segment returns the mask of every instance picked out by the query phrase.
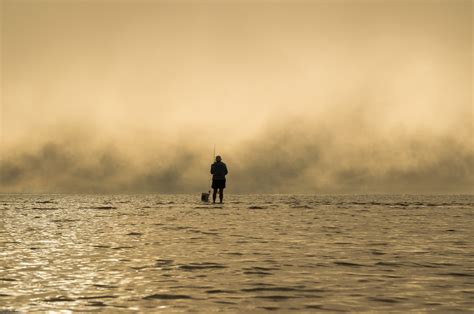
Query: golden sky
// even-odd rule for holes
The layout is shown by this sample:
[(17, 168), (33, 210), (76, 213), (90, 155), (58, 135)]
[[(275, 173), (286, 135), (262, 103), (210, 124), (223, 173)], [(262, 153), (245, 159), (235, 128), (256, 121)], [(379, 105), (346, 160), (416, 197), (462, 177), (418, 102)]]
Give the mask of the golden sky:
[(294, 192), (473, 193), (474, 178), (472, 1), (450, 0), (398, 1), (159, 1), (1, 0), (1, 132), (0, 191), (72, 192), (77, 191), (192, 192), (204, 189), (214, 143), (229, 166), (229, 190), (235, 192)]

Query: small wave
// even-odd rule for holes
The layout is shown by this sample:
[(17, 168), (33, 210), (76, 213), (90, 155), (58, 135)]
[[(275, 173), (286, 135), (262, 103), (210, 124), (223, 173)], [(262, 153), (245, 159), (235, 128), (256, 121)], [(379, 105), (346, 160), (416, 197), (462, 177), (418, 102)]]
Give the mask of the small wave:
[(91, 207), (92, 209), (105, 210), (117, 209), (117, 207), (113, 206), (94, 206), (96, 207)]
[(117, 288), (119, 287), (114, 285), (100, 284), (93, 284), (94, 287), (101, 288)]
[(215, 263), (189, 263), (191, 264), (182, 265), (178, 267), (185, 270), (191, 270), (210, 269), (219, 269), (226, 268), (228, 267), (221, 264)]
[(390, 244), (386, 242), (372, 242), (368, 244), (371, 246), (387, 246)]
[(57, 223), (68, 222), (77, 222), (81, 220), (75, 219), (55, 219), (57, 220), (53, 220), (51, 221)]
[(117, 296), (111, 295), (99, 295), (97, 296), (89, 296), (79, 297), (76, 299), (81, 300), (99, 299), (112, 298), (117, 298)]
[(241, 256), (245, 254), (238, 252), (227, 252), (222, 254), (230, 255)]
[(435, 264), (429, 263), (418, 263), (412, 262), (414, 263), (407, 263), (407, 266), (424, 267), (429, 268), (440, 268), (440, 266)]
[(444, 275), (458, 277), (474, 277), (474, 275), (473, 273), (461, 272), (450, 272), (448, 273), (440, 273), (440, 275)]
[(151, 295), (143, 297), (144, 300), (152, 300), (156, 299), (163, 300), (167, 300), (186, 299), (193, 299), (192, 297), (188, 295), (172, 294), (154, 294), (152, 295)]
[(380, 262), (375, 263), (375, 265), (380, 266), (390, 266), (394, 267), (393, 266), (397, 267), (402, 265), (401, 263), (397, 262), (382, 261)]
[(456, 263), (440, 262), (436, 262), (432, 263), (433, 265), (442, 266), (461, 266), (461, 265)]
[(303, 291), (299, 288), (285, 287), (258, 287), (254, 288), (249, 288), (241, 289), (241, 291), (246, 292), (256, 292), (275, 291), (289, 292), (292, 291)]
[(397, 203), (393, 203), (393, 205), (405, 207), (409, 206), (411, 204), (404, 202), (395, 202)]
[(270, 311), (276, 311), (281, 309), (279, 307), (269, 306), (264, 306), (266, 307), (261, 307), (259, 308), (264, 309)]
[(33, 207), (30, 209), (37, 210), (48, 210), (52, 211), (53, 210), (58, 210), (61, 208), (49, 207)]
[(144, 235), (142, 233), (138, 232), (131, 232), (126, 235), (131, 236), (139, 236)]
[(311, 304), (309, 305), (305, 305), (305, 308), (310, 309), (314, 309), (323, 310), (324, 308), (324, 306), (323, 305), (315, 304)]
[(238, 303), (234, 302), (228, 301), (217, 300), (212, 302), (215, 302), (213, 303), (225, 304), (229, 304), (233, 305)]
[(44, 299), (44, 302), (71, 302), (76, 300), (65, 296), (58, 296), (56, 297), (52, 297)]
[(228, 293), (233, 293), (236, 291), (229, 290), (213, 289), (211, 290), (206, 290), (205, 292), (209, 294), (213, 294)]
[(333, 263), (340, 266), (357, 267), (364, 267), (368, 265), (365, 265), (351, 262), (341, 261), (337, 261)]
[(120, 246), (116, 247), (112, 247), (112, 249), (116, 250), (129, 249), (133, 248), (135, 247), (127, 246)]
[(90, 306), (100, 306), (100, 307), (104, 306), (104, 307), (108, 305), (100, 301), (89, 301), (87, 305)]
[(380, 275), (385, 278), (390, 278), (394, 279), (403, 278), (403, 276), (388, 274), (383, 274), (385, 275)]
[(369, 300), (380, 302), (389, 303), (399, 303), (400, 301), (393, 298), (379, 297), (368, 297)]
[(192, 229), (190, 230), (189, 231), (189, 232), (202, 234), (207, 235), (219, 235), (219, 233), (217, 232), (201, 231), (202, 230)]
[(253, 298), (265, 299), (269, 299), (275, 301), (280, 301), (287, 300), (293, 298), (295, 298), (295, 296), (277, 295), (269, 295), (267, 296), (264, 295), (260, 296), (256, 296)]
[(244, 271), (243, 274), (250, 275), (260, 275), (265, 276), (272, 275), (274, 274), (270, 272), (260, 271)]
[(200, 285), (191, 284), (187, 285), (183, 285), (171, 286), (168, 288), (173, 289), (209, 289), (213, 288), (213, 286), (205, 285)]
[(260, 206), (252, 206), (248, 207), (248, 209), (266, 209), (266, 207)]
[(280, 268), (274, 267), (264, 267), (258, 266), (254, 266), (252, 267), (247, 267), (242, 269), (247, 270), (265, 271), (277, 270)]

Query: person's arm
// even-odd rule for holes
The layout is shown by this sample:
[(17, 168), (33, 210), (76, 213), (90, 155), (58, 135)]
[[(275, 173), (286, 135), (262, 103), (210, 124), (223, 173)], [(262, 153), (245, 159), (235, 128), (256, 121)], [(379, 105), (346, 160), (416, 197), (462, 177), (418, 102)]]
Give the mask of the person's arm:
[(224, 164), (225, 175), (229, 174), (228, 173), (227, 166)]
[(213, 174), (214, 174), (214, 164), (211, 165), (210, 173)]

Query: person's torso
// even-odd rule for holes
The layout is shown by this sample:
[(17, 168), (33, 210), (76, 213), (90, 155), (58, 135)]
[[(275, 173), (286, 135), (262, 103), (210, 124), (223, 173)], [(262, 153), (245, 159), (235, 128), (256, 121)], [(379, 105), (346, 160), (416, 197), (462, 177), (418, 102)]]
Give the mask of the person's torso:
[(225, 163), (221, 162), (216, 162), (212, 164), (213, 179), (225, 179), (225, 176), (227, 172), (227, 169)]

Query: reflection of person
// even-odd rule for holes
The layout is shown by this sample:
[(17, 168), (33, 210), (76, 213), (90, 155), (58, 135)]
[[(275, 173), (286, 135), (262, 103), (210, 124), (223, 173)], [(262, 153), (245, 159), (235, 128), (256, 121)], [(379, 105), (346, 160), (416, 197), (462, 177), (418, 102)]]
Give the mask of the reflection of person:
[(229, 173), (227, 169), (226, 164), (221, 161), (222, 160), (221, 156), (216, 156), (216, 160), (211, 166), (211, 171), (210, 171), (213, 176), (212, 180), (213, 198), (213, 204), (214, 202), (215, 204), (217, 191), (219, 191), (219, 195), (220, 203), (224, 202), (223, 201), (223, 191), (226, 186), (226, 180), (225, 176)]

